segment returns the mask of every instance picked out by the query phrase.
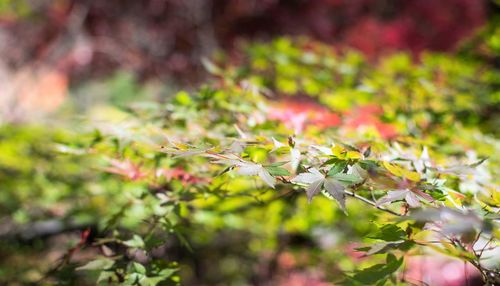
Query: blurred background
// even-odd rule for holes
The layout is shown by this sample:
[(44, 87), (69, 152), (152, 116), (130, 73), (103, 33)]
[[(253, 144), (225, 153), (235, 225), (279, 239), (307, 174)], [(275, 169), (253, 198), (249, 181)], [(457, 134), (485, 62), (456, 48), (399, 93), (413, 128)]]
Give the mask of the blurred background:
[[(56, 261), (68, 247), (79, 241), (81, 230), (87, 227), (96, 228), (96, 216), (105, 215), (106, 203), (120, 192), (120, 186), (108, 176), (96, 187), (91, 169), (81, 170), (87, 161), (52, 154), (53, 143), (68, 143), (76, 135), (66, 130), (78, 131), (75, 122), (90, 114), (122, 112), (129, 103), (145, 100), (164, 102), (181, 89), (192, 90), (213, 78), (207, 59), (236, 65), (246, 61), (245, 45), (254, 42), (269, 42), (281, 36), (304, 37), (323, 43), (340, 52), (355, 50), (363, 56), (367, 64), (376, 63), (382, 58), (402, 52), (417, 63), (425, 54), (431, 52), (480, 61), (495, 69), (500, 68), (500, 6), (496, 0), (442, 0), (436, 1), (414, 0), (276, 0), (0, 0), (0, 241), (0, 285), (33, 285), (49, 270), (46, 261)], [(250, 243), (248, 237), (237, 231), (228, 236), (218, 229), (206, 237), (199, 237), (197, 255), (181, 250), (179, 245), (172, 246), (172, 257), (190, 267), (183, 269), (187, 285), (263, 285), (265, 280), (270, 285), (330, 285), (322, 279), (326, 274), (307, 267), (322, 256), (319, 245), (333, 243), (338, 239), (335, 235), (324, 236), (321, 226), (312, 232), (304, 225), (304, 233), (276, 234), (282, 244), (272, 244), (276, 252), (254, 257), (243, 245)], [(424, 270), (439, 278), (441, 268), (453, 273), (463, 273), (463, 264), (439, 258), (430, 263), (423, 258), (413, 260), (414, 267), (410, 269), (418, 279)], [(437, 285), (479, 285), (471, 268), (469, 279), (461, 274), (449, 281), (434, 280)], [(485, 129), (495, 135), (498, 106), (487, 105), (484, 110), (489, 123)], [(313, 221), (335, 221), (336, 212), (330, 216), (310, 211), (308, 221), (298, 219), (290, 224), (308, 225)], [(352, 217), (366, 222), (352, 228), (353, 233), (366, 233), (370, 228), (366, 220), (373, 214), (360, 212)], [(86, 285), (69, 274), (58, 277), (68, 285)], [(59, 226), (56, 218), (77, 218), (78, 223), (63, 227)], [(283, 205), (268, 209), (269, 216), (286, 211)], [(283, 244), (299, 249), (298, 255), (292, 256)], [(347, 251), (356, 262), (356, 255), (351, 252), (358, 245), (354, 242)], [(210, 264), (212, 258), (221, 261), (220, 268)], [(83, 252), (77, 261), (85, 261), (87, 253)], [(246, 224), (232, 217), (234, 224)], [(41, 230), (26, 231), (34, 227)]]
[[(237, 60), (239, 43), (250, 40), (270, 40), (279, 35), (304, 35), (339, 48), (350, 47), (357, 49), (371, 59), (398, 51), (410, 51), (416, 58), (423, 51), (456, 52), (492, 19), (496, 17), (499, 8), (494, 1), (481, 0), (403, 1), (379, 0), (321, 0), (317, 1), (295, 0), (282, 1), (276, 0), (250, 1), (198, 0), (183, 1), (169, 0), (118, 0), (102, 1), (38, 0), (1, 0), (0, 5), (0, 76), (2, 84), (2, 101), (9, 97), (9, 110), (3, 110), (7, 120), (21, 120), (15, 106), (32, 105), (39, 109), (51, 111), (64, 101), (70, 89), (91, 81), (106, 78), (118, 81), (126, 77), (142, 82), (149, 81), (167, 82), (175, 86), (193, 85), (204, 80), (208, 75), (201, 63), (202, 57), (213, 57), (215, 53), (222, 51)], [(29, 103), (22, 103), (24, 97), (31, 99)]]

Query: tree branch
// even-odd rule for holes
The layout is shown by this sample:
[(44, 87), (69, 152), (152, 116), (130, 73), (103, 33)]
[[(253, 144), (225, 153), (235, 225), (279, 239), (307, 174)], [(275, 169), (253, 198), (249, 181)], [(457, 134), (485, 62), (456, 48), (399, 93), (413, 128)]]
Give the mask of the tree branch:
[(368, 199), (353, 192), (345, 190), (345, 194), (352, 197), (357, 199), (376, 208), (380, 210), (391, 214), (397, 216), (405, 216), (385, 208), (377, 205), (376, 203)]

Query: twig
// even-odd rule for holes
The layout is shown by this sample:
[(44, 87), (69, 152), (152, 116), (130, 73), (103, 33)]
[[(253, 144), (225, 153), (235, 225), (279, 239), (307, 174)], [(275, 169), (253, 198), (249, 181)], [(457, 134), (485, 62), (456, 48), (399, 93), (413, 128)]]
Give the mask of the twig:
[(489, 244), (493, 241), (494, 237), (492, 236), (484, 246), (481, 250), (479, 255), (478, 256), (479, 259), (483, 254), (483, 253), (486, 249)]
[(357, 199), (367, 204), (371, 205), (380, 210), (391, 214), (397, 216), (405, 216), (385, 208), (377, 205), (376, 203), (366, 198), (356, 194), (353, 192), (345, 190), (345, 194)]

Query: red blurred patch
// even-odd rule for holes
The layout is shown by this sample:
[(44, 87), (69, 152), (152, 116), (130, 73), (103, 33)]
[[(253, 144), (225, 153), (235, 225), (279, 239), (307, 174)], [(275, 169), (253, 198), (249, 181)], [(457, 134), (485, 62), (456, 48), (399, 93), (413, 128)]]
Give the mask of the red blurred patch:
[(86, 243), (90, 235), (91, 231), (91, 230), (92, 229), (88, 228), (84, 230), (83, 230), (80, 236), (81, 238), (80, 242), (78, 243), (82, 245)]
[[(480, 1), (458, 0), (424, 1), (402, 1), (394, 17), (384, 18), (374, 14), (368, 14), (362, 17), (358, 17), (344, 32), (344, 41), (347, 46), (355, 47), (370, 57), (376, 57), (395, 50), (409, 50), (417, 54), (426, 49), (442, 51), (452, 50), (460, 40), (469, 36), (485, 22), (485, 5)], [(377, 1), (371, 1), (373, 5)], [(460, 23), (468, 23), (466, 25)]]
[(371, 126), (375, 128), (384, 139), (390, 139), (398, 135), (394, 126), (390, 124), (381, 121), (379, 117), (383, 114), (383, 110), (380, 106), (374, 105), (367, 105), (356, 108), (344, 114), (342, 119), (338, 114), (331, 111), (327, 108), (316, 103), (310, 102), (295, 101), (289, 100), (284, 100), (272, 106), (268, 115), (269, 119), (277, 120), (283, 122), (288, 128), (293, 129), (296, 133), (300, 133), (308, 126), (312, 125), (322, 129), (333, 127), (344, 127), (354, 129)]
[(141, 165), (134, 163), (128, 159), (123, 161), (112, 159), (114, 160), (110, 160), (111, 167), (106, 168), (105, 171), (123, 176), (133, 181), (136, 181), (147, 177), (147, 173), (141, 170)]
[(158, 169), (156, 173), (157, 177), (163, 176), (168, 180), (177, 180), (181, 181), (184, 185), (189, 184), (206, 183), (209, 181), (205, 178), (201, 178), (194, 176), (191, 174), (180, 168), (168, 169), (162, 168), (164, 169)]
[(328, 110), (327, 108), (315, 103), (298, 101), (285, 100), (271, 107), (268, 115), (269, 119), (278, 120), (284, 123), (287, 127), (292, 129), (297, 133), (302, 132), (306, 126), (313, 125), (322, 129), (339, 126), (341, 122), (341, 119), (339, 115)]
[(355, 109), (346, 113), (345, 122), (347, 128), (355, 129), (372, 126), (378, 131), (382, 138), (386, 139), (390, 139), (397, 136), (397, 132), (394, 126), (390, 124), (382, 122), (379, 117), (383, 114), (383, 110), (380, 106), (372, 105), (367, 105)]

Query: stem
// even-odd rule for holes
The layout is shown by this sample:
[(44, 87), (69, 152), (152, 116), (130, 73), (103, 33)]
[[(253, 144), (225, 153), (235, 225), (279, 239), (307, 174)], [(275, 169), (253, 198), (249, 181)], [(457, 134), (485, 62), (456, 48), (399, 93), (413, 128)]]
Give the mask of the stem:
[(489, 244), (493, 241), (494, 237), (492, 236), (484, 246), (481, 250), (478, 256), (479, 259), (483, 254), (483, 253), (486, 249)]
[(387, 213), (389, 213), (396, 216), (404, 216), (400, 214), (393, 211), (377, 205), (376, 203), (362, 196), (358, 195), (353, 192), (345, 190), (344, 192), (348, 195), (361, 201), (365, 203), (373, 206), (378, 209)]

